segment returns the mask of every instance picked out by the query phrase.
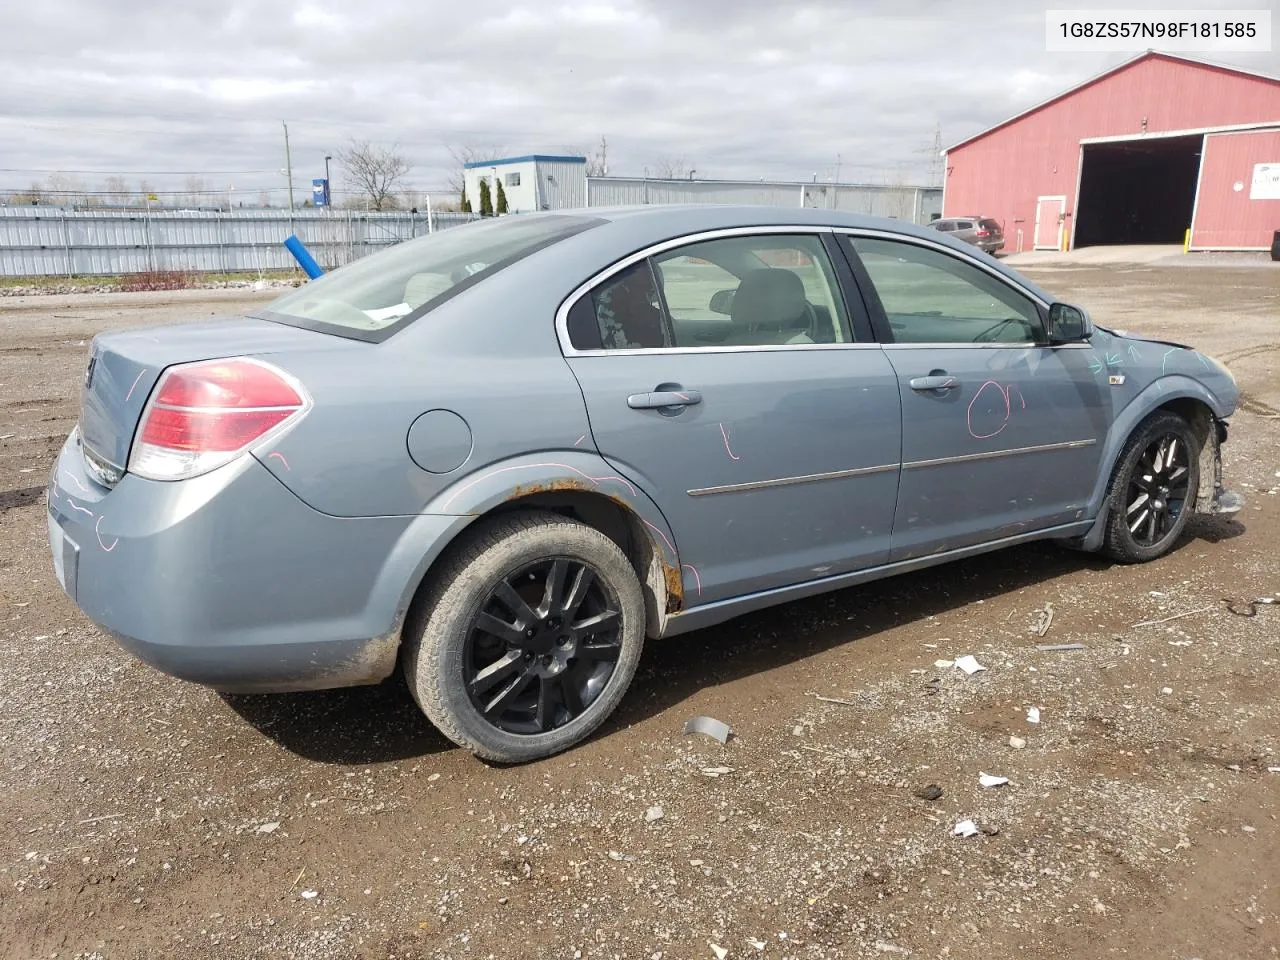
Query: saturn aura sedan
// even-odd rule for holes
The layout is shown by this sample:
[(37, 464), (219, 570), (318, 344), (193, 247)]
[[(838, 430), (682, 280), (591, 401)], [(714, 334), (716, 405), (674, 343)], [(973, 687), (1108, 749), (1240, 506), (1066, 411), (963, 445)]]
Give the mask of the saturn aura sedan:
[(1188, 347), (1107, 330), (976, 248), (923, 227), (817, 209), (670, 206), (506, 216), (411, 240), (311, 281), (246, 317), (102, 334), (91, 343), (79, 421), (58, 457), (48, 485), (48, 528), (56, 577), (82, 611), (140, 659), (176, 677), (232, 692), (288, 691), (377, 683), (401, 668), (418, 705), (446, 736), (487, 759), (512, 762), (544, 757), (581, 741), (614, 711), (632, 679), (643, 645), (780, 603), (1028, 541), (1053, 540), (1129, 563), (1159, 558), (1178, 542), (1193, 512), (1233, 512), (1241, 500), (1222, 486), (1220, 450), (1239, 392), (1224, 366)]

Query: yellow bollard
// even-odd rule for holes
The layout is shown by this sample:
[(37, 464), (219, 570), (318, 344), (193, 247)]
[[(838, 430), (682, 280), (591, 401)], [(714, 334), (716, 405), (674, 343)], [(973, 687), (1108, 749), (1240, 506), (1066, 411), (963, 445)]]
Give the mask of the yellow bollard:
[(1187, 228), (1185, 232), (1184, 241), (1184, 254), (1189, 253), (1189, 249), (1191, 240), (1191, 229)]

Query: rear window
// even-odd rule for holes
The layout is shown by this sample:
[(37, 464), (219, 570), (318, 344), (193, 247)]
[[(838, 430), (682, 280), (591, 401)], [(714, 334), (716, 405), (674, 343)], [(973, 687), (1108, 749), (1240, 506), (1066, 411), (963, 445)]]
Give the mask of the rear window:
[(956, 221), (955, 226), (955, 230), (967, 230), (973, 228), (973, 222), (965, 220), (967, 221)]
[(998, 222), (992, 219), (984, 219), (980, 221), (980, 227), (992, 232), (1000, 232), (1001, 228)]
[(265, 319), (358, 339), (378, 341), (391, 335), (449, 298), (537, 250), (604, 222), (596, 218), (552, 214), (504, 217), (451, 228), (393, 246), (312, 280), (267, 305), (261, 315)]

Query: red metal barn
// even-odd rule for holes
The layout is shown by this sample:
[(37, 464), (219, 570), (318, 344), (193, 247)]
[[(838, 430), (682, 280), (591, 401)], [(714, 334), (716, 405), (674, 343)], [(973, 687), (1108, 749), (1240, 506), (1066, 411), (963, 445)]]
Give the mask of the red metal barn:
[(946, 150), (943, 216), (989, 216), (1003, 224), (1007, 252), (1118, 243), (1181, 243), (1190, 227), (1192, 249), (1267, 249), (1280, 225), (1280, 79), (1167, 54), (1147, 52)]

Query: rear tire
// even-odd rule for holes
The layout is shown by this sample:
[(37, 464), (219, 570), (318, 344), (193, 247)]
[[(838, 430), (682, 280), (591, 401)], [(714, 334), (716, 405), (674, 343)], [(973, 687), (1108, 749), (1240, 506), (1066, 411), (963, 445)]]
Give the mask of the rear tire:
[(1167, 554), (1181, 536), (1194, 510), (1199, 480), (1199, 449), (1190, 425), (1179, 415), (1162, 411), (1148, 417), (1125, 444), (1115, 466), (1108, 490), (1110, 509), (1102, 551), (1122, 564), (1146, 562)]
[(625, 554), (609, 537), (585, 524), (548, 512), (519, 512), (482, 522), (459, 543), (436, 571), (406, 636), (405, 676), (419, 707), (445, 736), (483, 758), (504, 763), (524, 762), (549, 756), (581, 742), (613, 712), (633, 678), (645, 637), (645, 608), (640, 584)]

